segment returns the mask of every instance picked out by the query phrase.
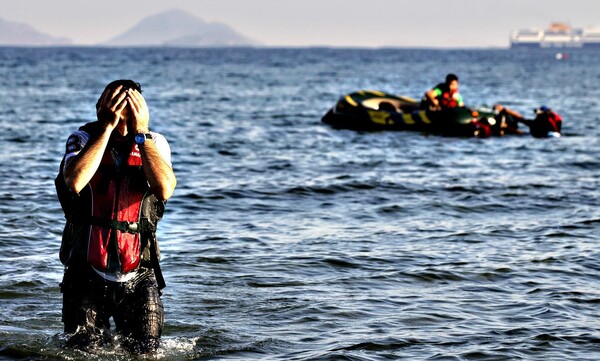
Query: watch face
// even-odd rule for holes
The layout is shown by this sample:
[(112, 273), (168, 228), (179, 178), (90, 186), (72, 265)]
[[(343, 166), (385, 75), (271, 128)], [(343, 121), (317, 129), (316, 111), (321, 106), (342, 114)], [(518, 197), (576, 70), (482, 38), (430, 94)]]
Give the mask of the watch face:
[(135, 143), (139, 145), (144, 143), (146, 138), (144, 134), (136, 134), (134, 139)]

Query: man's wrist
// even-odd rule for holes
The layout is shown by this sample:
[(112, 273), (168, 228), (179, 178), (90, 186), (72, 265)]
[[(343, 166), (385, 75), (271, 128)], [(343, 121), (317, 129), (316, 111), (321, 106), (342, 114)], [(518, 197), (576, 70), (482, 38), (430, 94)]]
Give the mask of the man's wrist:
[(135, 134), (134, 138), (134, 142), (139, 146), (140, 146), (146, 143), (148, 139), (149, 140), (150, 140), (154, 139), (153, 135), (147, 131), (148, 132), (139, 132)]
[(116, 127), (116, 126), (108, 122), (101, 122), (101, 128), (103, 133), (111, 134), (114, 130)]

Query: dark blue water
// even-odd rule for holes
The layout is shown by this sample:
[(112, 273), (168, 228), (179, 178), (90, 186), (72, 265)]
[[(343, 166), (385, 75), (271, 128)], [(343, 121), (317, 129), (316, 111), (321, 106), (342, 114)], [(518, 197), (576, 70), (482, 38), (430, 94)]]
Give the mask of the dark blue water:
[[(600, 129), (600, 69), (597, 52), (572, 52), (567, 61), (556, 61), (554, 51), (462, 50), (240, 49), (34, 49), (0, 48), (0, 127), (0, 358), (110, 360), (131, 358), (122, 348), (108, 346), (91, 354), (63, 348), (60, 283), (63, 268), (57, 258), (63, 219), (52, 185), (68, 133), (95, 117), (94, 105), (105, 84), (117, 78), (132, 78), (142, 83), (151, 114), (151, 127), (169, 138), (178, 185), (159, 231), (165, 277), (166, 328), (157, 359), (256, 360), (600, 360), (600, 256), (598, 245), (600, 230)], [(340, 95), (361, 89), (372, 89), (416, 97), (441, 80), (449, 71), (459, 74), (465, 103), (476, 106), (500, 102), (528, 115), (533, 108), (545, 103), (564, 117), (563, 138), (542, 140), (529, 137), (454, 139), (404, 132), (361, 133), (331, 130), (319, 120)]]

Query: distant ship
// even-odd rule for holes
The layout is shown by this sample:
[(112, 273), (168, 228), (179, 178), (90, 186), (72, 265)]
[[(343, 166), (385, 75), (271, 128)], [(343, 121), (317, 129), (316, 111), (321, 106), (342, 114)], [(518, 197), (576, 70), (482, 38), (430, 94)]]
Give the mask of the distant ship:
[(551, 23), (549, 27), (545, 30), (536, 28), (516, 30), (511, 33), (510, 40), (511, 48), (593, 48), (600, 49), (600, 26), (596, 26), (580, 28), (573, 28), (568, 23)]

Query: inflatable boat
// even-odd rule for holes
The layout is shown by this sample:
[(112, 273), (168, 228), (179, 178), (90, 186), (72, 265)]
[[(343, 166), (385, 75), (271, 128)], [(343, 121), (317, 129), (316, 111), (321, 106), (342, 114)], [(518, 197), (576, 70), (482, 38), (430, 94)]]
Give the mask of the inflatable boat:
[(409, 130), (448, 136), (475, 137), (485, 137), (495, 135), (504, 135), (496, 129), (498, 126), (493, 109), (481, 108), (477, 109), (462, 107), (440, 110), (421, 109), (419, 101), (408, 97), (389, 94), (383, 92), (370, 90), (362, 90), (341, 97), (337, 103), (323, 116), (322, 121), (334, 128), (362, 131), (394, 130), (401, 131)]

